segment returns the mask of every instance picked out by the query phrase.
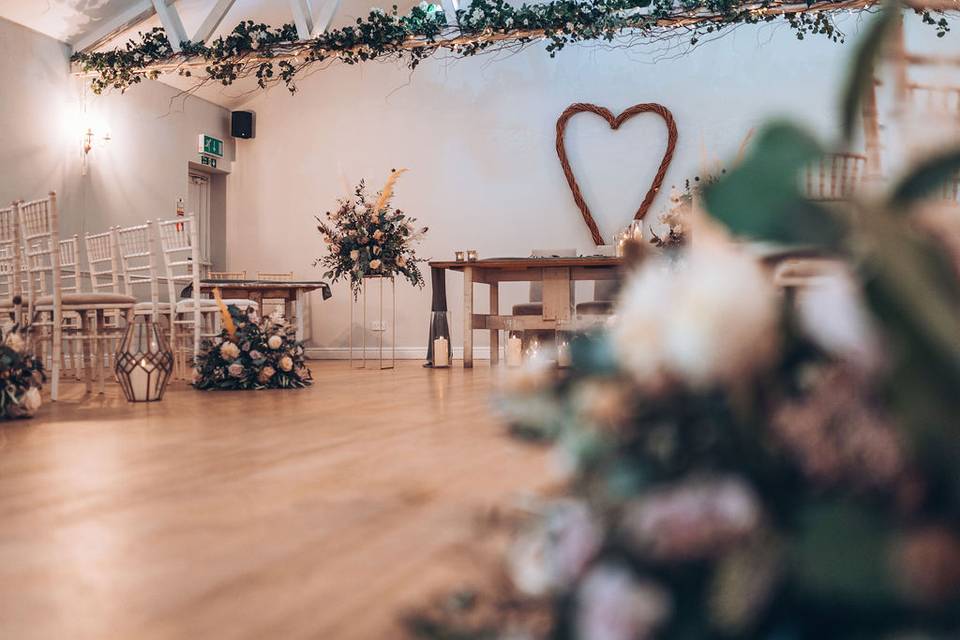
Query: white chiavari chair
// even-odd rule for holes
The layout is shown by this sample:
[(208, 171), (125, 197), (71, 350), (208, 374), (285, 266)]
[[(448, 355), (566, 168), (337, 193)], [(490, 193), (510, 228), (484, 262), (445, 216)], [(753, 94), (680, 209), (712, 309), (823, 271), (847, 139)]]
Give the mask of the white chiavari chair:
[(231, 272), (227, 271), (218, 272), (210, 271), (206, 276), (211, 280), (245, 280), (247, 276), (246, 271), (235, 271)]
[[(191, 214), (185, 217), (157, 222), (162, 252), (164, 257), (169, 298), (174, 305), (170, 313), (171, 339), (175, 356), (175, 375), (185, 379), (188, 368), (199, 352), (202, 338), (214, 338), (219, 332), (219, 308), (215, 300), (201, 297), (201, 286), (199, 240), (195, 217)], [(242, 308), (257, 308), (253, 300), (227, 299), (224, 303)], [(178, 290), (182, 286), (191, 296), (181, 300)]]
[(804, 187), (806, 197), (811, 200), (825, 202), (837, 202), (849, 199), (865, 183), (868, 159), (866, 155), (851, 153), (833, 153), (824, 155), (806, 169), (804, 177)]
[(24, 304), (15, 307), (13, 300), (18, 296), (22, 296), (22, 268), (20, 238), (18, 218), (18, 203), (14, 203), (9, 207), (0, 209), (0, 314), (8, 316), (13, 322), (20, 322), (24, 320), (23, 316)]
[[(69, 314), (79, 322), (77, 329), (67, 324), (68, 332), (77, 334), (77, 339), (82, 343), (83, 360), (90, 363), (86, 377), (87, 391), (92, 390), (92, 380), (95, 369), (101, 394), (104, 384), (104, 346), (101, 340), (104, 313), (112, 310), (131, 311), (135, 299), (118, 294), (82, 292), (78, 255), (78, 240), (75, 236), (61, 242), (59, 236), (59, 222), (56, 196), (52, 191), (48, 198), (20, 204), (18, 214), (25, 258), (31, 316), (41, 351), (49, 343), (52, 400), (58, 400), (63, 348), (64, 317)], [(94, 352), (90, 360), (90, 346)]]
[[(105, 232), (93, 234), (87, 233), (84, 239), (84, 244), (87, 261), (87, 267), (92, 293), (121, 294), (117, 250), (116, 230), (112, 228)], [(124, 314), (118, 310), (112, 310), (104, 313), (104, 326), (105, 340), (109, 346), (108, 352), (112, 366), (118, 342), (124, 328), (123, 324)]]
[[(118, 227), (114, 231), (118, 248), (122, 278), (122, 289), (125, 294), (146, 300), (137, 302), (134, 308), (135, 315), (152, 315), (155, 322), (159, 322), (162, 317), (169, 316), (171, 309), (170, 304), (159, 302), (159, 282), (158, 255), (155, 242), (154, 223), (148, 220), (145, 224), (128, 227)], [(149, 295), (137, 294), (146, 287)]]

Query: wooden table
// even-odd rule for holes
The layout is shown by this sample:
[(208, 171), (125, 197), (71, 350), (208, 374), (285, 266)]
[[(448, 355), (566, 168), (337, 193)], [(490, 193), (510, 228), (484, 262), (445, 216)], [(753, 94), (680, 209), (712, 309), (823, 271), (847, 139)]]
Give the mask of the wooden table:
[[(493, 258), (470, 262), (438, 261), (429, 263), (432, 269), (460, 271), (464, 273), (464, 346), (463, 363), (466, 368), (473, 367), (473, 330), (490, 330), (490, 363), (497, 363), (499, 356), (499, 331), (512, 329), (529, 330), (554, 330), (558, 321), (570, 320), (572, 313), (571, 283), (580, 280), (594, 281), (620, 279), (624, 262), (621, 257), (590, 257), (550, 258)], [(499, 309), (499, 283), (512, 281), (531, 282), (543, 282), (543, 310), (541, 316), (523, 316), (501, 315)], [(490, 314), (477, 314), (473, 312), (474, 286), (478, 283), (487, 284), (489, 288)], [(439, 278), (438, 282), (445, 283), (445, 278)]]
[(201, 292), (210, 293), (215, 288), (220, 288), (223, 298), (250, 299), (258, 304), (262, 316), (262, 300), (283, 300), (286, 318), (294, 318), (297, 340), (304, 341), (304, 309), (307, 294), (317, 289), (321, 289), (323, 299), (328, 299), (331, 295), (329, 285), (321, 281), (272, 281), (250, 279), (246, 280), (201, 280)]

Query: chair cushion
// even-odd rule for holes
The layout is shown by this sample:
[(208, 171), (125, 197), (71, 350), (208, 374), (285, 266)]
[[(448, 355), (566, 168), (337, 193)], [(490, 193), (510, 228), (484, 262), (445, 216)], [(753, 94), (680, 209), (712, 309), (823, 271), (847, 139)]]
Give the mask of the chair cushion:
[[(90, 305), (108, 305), (112, 304), (121, 305), (134, 305), (137, 300), (133, 297), (120, 294), (108, 293), (66, 293), (61, 295), (61, 301), (63, 305), (77, 306)], [(40, 307), (51, 306), (53, 302), (53, 297), (49, 295), (40, 297), (36, 301), (35, 306)]]
[[(153, 302), (138, 302), (134, 307), (135, 313), (148, 313), (153, 311)], [(169, 313), (170, 309), (170, 304), (165, 302), (159, 302), (157, 305), (158, 311), (162, 313)]]
[(610, 315), (613, 313), (614, 303), (607, 301), (590, 301), (588, 302), (578, 303), (576, 306), (576, 313), (579, 315)]
[(530, 303), (524, 303), (513, 305), (512, 314), (516, 316), (541, 316), (543, 313), (543, 303), (534, 302)]

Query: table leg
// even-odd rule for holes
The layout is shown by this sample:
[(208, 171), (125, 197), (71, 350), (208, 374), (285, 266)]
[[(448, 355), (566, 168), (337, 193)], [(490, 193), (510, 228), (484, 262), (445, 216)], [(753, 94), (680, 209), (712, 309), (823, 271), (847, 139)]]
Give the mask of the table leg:
[[(492, 316), (499, 316), (499, 291), (498, 282), (491, 282), (489, 285), (489, 314)], [(495, 329), (490, 329), (490, 362), (491, 366), (499, 364), (499, 330)]]
[(548, 321), (567, 320), (571, 318), (572, 299), (571, 292), (571, 274), (569, 268), (543, 268), (543, 319)]
[(91, 342), (92, 326), (94, 322), (87, 314), (81, 314), (81, 323), (78, 332), (80, 339), (82, 354), (82, 365), (84, 369), (85, 387), (86, 393), (91, 393), (93, 388), (92, 384), (94, 373), (93, 367), (94, 365), (91, 353)]
[(296, 293), (295, 306), (296, 337), (298, 341), (303, 341), (305, 333), (304, 328), (304, 318), (305, 294), (303, 290), (297, 289)]
[(98, 309), (94, 312), (93, 329), (93, 336), (95, 359), (97, 375), (98, 393), (102, 395), (105, 391), (104, 367), (104, 358), (106, 354), (104, 347), (103, 331), (104, 327), (104, 318), (103, 311)]
[(468, 266), (463, 270), (464, 278), (464, 341), (463, 364), (464, 368), (473, 368), (473, 285), (474, 271), (472, 267)]

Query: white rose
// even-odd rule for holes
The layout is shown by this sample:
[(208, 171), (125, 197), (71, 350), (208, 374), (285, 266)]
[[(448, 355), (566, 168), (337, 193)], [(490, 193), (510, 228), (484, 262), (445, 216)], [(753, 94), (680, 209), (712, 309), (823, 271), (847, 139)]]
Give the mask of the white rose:
[(293, 360), (289, 356), (285, 356), (280, 359), (279, 364), (280, 368), (287, 373), (293, 369)]
[(15, 352), (20, 353), (23, 351), (25, 344), (22, 336), (15, 332), (9, 332), (4, 339), (4, 344)]
[(35, 387), (30, 387), (24, 394), (21, 403), (27, 413), (32, 414), (38, 410), (42, 404), (42, 398), (39, 389)]
[(379, 269), (381, 265), (381, 261), (379, 259), (375, 259), (370, 261), (369, 265), (371, 269), (375, 270)]
[(873, 369), (880, 364), (880, 346), (876, 328), (866, 310), (862, 295), (849, 273), (838, 272), (824, 277), (798, 291), (797, 304), (800, 325), (808, 335), (824, 349), (867, 370)]
[(350, 255), (351, 260), (356, 261), (359, 259), (360, 254), (359, 250), (354, 249), (356, 250), (351, 250)]
[(280, 335), (271, 335), (267, 342), (268, 347), (273, 350), (279, 349), (282, 345), (283, 341)]
[(732, 382), (769, 362), (777, 347), (778, 299), (772, 283), (755, 259), (719, 237), (705, 237), (690, 248), (683, 267), (673, 268), (666, 260), (650, 259), (626, 284), (620, 298), (611, 337), (623, 365), (641, 386), (657, 386), (666, 380), (677, 379), (692, 387), (702, 387), (724, 382)]
[(220, 347), (220, 353), (224, 360), (231, 361), (236, 359), (240, 354), (240, 350), (238, 346), (232, 342), (226, 340)]

